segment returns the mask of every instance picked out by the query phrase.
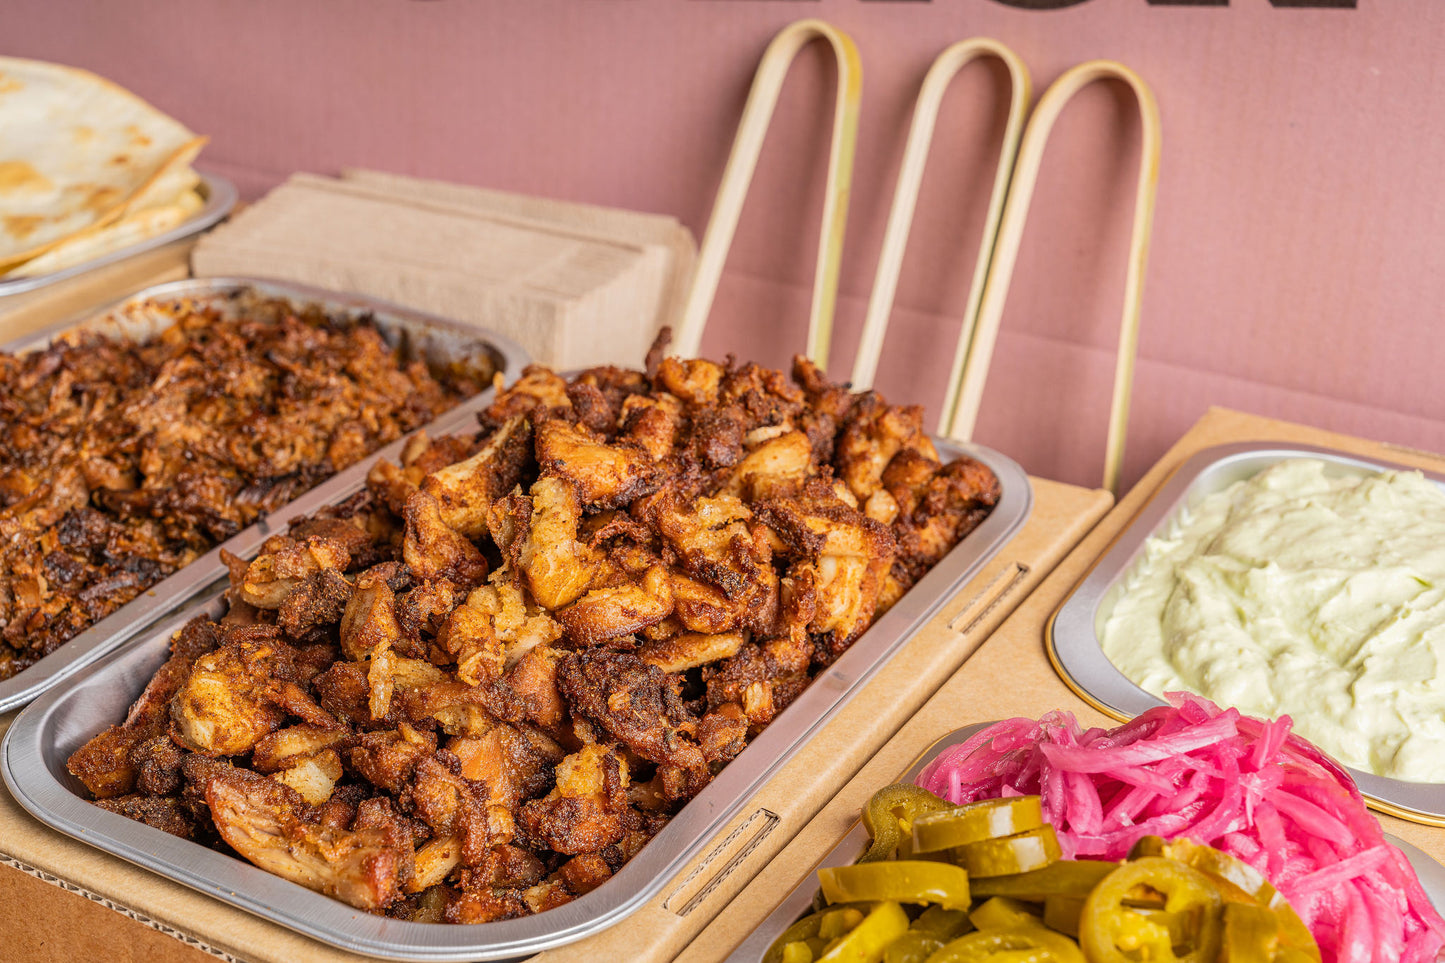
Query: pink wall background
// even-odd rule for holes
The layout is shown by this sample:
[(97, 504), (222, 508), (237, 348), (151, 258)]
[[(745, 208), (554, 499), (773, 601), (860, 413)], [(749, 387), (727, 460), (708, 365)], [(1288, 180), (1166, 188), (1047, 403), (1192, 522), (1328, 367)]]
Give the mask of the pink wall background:
[[(861, 131), (832, 369), (847, 372), (869, 289), (913, 100), (928, 63), (951, 40), (994, 35), (1023, 54), (1040, 89), (1077, 61), (1104, 56), (1128, 62), (1154, 86), (1164, 117), (1164, 153), (1125, 476), (1130, 483), (1212, 403), (1425, 448), (1445, 450), (1445, 392), (1437, 391), (1439, 305), (1445, 302), (1445, 122), (1445, 2), (1360, 0), (1360, 10), (1278, 9), (1265, 0), (1235, 0), (1227, 7), (1152, 6), (1144, 0), (1088, 0), (1066, 10), (1024, 11), (990, 0), (251, 0), (5, 0), (0, 7), (0, 53), (74, 63), (113, 78), (213, 138), (202, 159), (255, 197), (296, 169), (328, 173), (351, 164), (679, 216), (701, 237), (756, 61), (774, 31), (802, 16), (823, 17), (853, 34), (865, 63)], [(976, 437), (1044, 475), (1092, 485), (1099, 477), (1130, 210), (1138, 124), (1125, 93), (1098, 86), (1082, 95), (1057, 127), (1021, 255)], [(793, 70), (719, 293), (704, 348), (781, 364), (803, 341), (830, 110), (832, 71), (820, 50), (806, 50)], [(963, 72), (946, 104), (877, 383), (887, 395), (937, 407), (972, 264), (1004, 100), (999, 75), (981, 64)]]

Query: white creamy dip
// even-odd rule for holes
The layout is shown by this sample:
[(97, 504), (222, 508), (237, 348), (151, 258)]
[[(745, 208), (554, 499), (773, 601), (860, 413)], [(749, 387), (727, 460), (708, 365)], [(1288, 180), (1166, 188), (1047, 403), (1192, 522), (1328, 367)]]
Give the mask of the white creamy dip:
[(1269, 717), (1290, 714), (1299, 733), (1351, 767), (1409, 781), (1445, 782), (1445, 494), (1416, 471), (1342, 476), (1319, 460), (1294, 458), (1202, 500), (1166, 538), (1150, 538), (1098, 630), (1105, 654), (1129, 679), (1155, 695), (1183, 688), (1249, 714)]

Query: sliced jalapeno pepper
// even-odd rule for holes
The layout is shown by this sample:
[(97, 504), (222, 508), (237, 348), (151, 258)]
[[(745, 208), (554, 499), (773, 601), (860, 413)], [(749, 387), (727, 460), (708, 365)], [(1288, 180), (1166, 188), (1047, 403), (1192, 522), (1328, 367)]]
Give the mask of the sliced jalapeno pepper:
[(1030, 912), (1024, 902), (1006, 897), (991, 897), (970, 912), (969, 919), (978, 930), (997, 929), (1008, 929), (1040, 924), (1039, 918)]
[(1078, 945), (1068, 938), (1038, 926), (971, 933), (946, 945), (929, 959), (926, 963), (987, 963), (991, 961), (1027, 963), (1086, 963), (1086, 958)]
[(828, 945), (825, 951), (818, 959), (818, 963), (881, 963), (887, 947), (909, 930), (909, 919), (898, 902), (886, 901), (878, 904), (850, 931)]
[(817, 939), (825, 912), (819, 912), (808, 915), (789, 926), (773, 943), (763, 958), (763, 963), (793, 963), (798, 957), (798, 951), (790, 948), (797, 946), (808, 948), (808, 941)]
[(818, 873), (823, 895), (829, 903), (885, 900), (918, 904), (937, 904), (946, 909), (965, 909), (970, 905), (971, 897), (967, 872), (960, 867), (940, 862), (908, 860), (857, 864), (850, 866), (821, 868)]
[[(1215, 963), (1221, 940), (1221, 895), (1217, 886), (1203, 874), (1182, 863), (1164, 857), (1147, 857), (1123, 864), (1101, 882), (1086, 899), (1080, 918), (1080, 942), (1091, 963), (1125, 963), (1139, 959), (1177, 959), (1182, 963)], [(1144, 887), (1163, 895), (1165, 913), (1198, 915), (1186, 942), (1178, 944), (1165, 923), (1128, 908), (1125, 903), (1133, 891)]]
[(1276, 957), (1280, 934), (1279, 918), (1268, 907), (1246, 903), (1226, 903), (1223, 909), (1221, 958), (1234, 963), (1271, 963)]
[(1019, 874), (1039, 870), (1059, 860), (1061, 856), (1061, 850), (1052, 825), (1043, 825), (1038, 828), (998, 839), (990, 839), (964, 845), (958, 851), (959, 860), (971, 876), (980, 878)]
[(1131, 850), (1131, 858), (1137, 858), (1135, 854), (1165, 856), (1190, 865), (1216, 882), (1226, 903), (1250, 903), (1265, 906), (1274, 913), (1278, 922), (1280, 945), (1299, 950), (1316, 963), (1320, 960), (1318, 945), (1301, 919), (1288, 902), (1258, 870), (1229, 854), (1182, 838), (1167, 843), (1158, 837), (1144, 837)]
[(1091, 860), (1058, 861), (1039, 870), (1014, 875), (971, 880), (970, 888), (975, 898), (994, 896), (1005, 896), (1040, 903), (1050, 896), (1071, 896), (1085, 898), (1105, 878), (1118, 868), (1119, 863)]
[(1044, 900), (1043, 924), (1048, 928), (1075, 938), (1078, 936), (1079, 920), (1084, 902), (1084, 898), (1068, 896), (1048, 896)]
[(943, 942), (947, 942), (970, 931), (973, 925), (966, 911), (945, 909), (937, 905), (926, 908), (914, 921), (910, 929), (936, 937)]
[(952, 808), (952, 804), (917, 786), (901, 783), (888, 786), (875, 793), (863, 811), (863, 822), (873, 842), (858, 862), (870, 862), (891, 859), (898, 854), (900, 844), (905, 834), (910, 840), (913, 822), (922, 814)]
[(927, 933), (911, 929), (888, 945), (885, 950), (882, 963), (925, 963), (934, 953), (945, 945), (945, 941)]
[(945, 810), (921, 814), (912, 824), (912, 843), (914, 852), (932, 852), (1013, 835), (1043, 826), (1040, 796), (1027, 796), (1002, 799), (985, 800)]

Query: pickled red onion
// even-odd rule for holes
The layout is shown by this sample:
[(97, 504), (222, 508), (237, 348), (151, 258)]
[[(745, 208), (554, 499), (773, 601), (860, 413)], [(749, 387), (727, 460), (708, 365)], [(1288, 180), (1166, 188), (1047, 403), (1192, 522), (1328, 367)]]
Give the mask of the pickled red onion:
[(1082, 729), (1070, 712), (1052, 712), (1037, 720), (1018, 718), (996, 723), (937, 756), (919, 775), (917, 784), (955, 803), (1022, 794), (1039, 794), (1066, 857), (1123, 858), (1142, 836), (1187, 837), (1228, 852), (1263, 872), (1291, 903), (1319, 942), (1325, 963), (1433, 961), (1445, 946), (1445, 925), (1401, 852), (1387, 843), (1354, 784), (1335, 762), (1292, 732), (1288, 716), (1272, 722), (1245, 717), (1187, 693), (1173, 693), (1170, 706), (1154, 708), (1116, 729)]

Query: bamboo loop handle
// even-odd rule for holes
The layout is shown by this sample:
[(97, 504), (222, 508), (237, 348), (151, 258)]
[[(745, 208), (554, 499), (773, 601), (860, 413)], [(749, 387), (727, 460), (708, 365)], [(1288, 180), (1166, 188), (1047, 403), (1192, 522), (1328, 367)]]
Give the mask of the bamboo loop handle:
[(1116, 62), (1100, 60), (1081, 64), (1064, 73), (1040, 98), (1024, 134), (979, 315), (978, 326), (968, 353), (958, 405), (948, 435), (955, 440), (968, 440), (972, 435), (1028, 211), (1045, 147), (1053, 125), (1071, 98), (1082, 88), (1100, 79), (1120, 79), (1132, 88), (1140, 112), (1142, 132), (1139, 169), (1114, 384), (1105, 457), (1103, 486), (1117, 495), (1122, 465), (1138, 336), (1142, 291), (1156, 197), (1161, 145), (1161, 125), (1157, 103), (1148, 85), (1132, 70)]
[(936, 58), (920, 88), (907, 141), (850, 383), (855, 390), (871, 389), (895, 298), (899, 275), (942, 101), (954, 77), (968, 64), (982, 57), (995, 56), (1007, 67), (1010, 83), (1010, 104), (984, 227), (939, 425), (939, 434), (946, 434), (957, 399), (958, 384), (973, 334), (1031, 95), (1031, 79), (1026, 66), (1014, 51), (994, 39), (975, 38), (953, 44)]
[(829, 351), (851, 181), (861, 95), (861, 63), (856, 46), (846, 33), (820, 20), (808, 19), (791, 24), (778, 34), (765, 50), (751, 88), (705, 234), (690, 289), (677, 326), (677, 351), (684, 356), (696, 356), (732, 239), (787, 72), (800, 49), (816, 39), (826, 40), (837, 62), (837, 90), (822, 225), (815, 271), (806, 354), (814, 362), (825, 369)]

